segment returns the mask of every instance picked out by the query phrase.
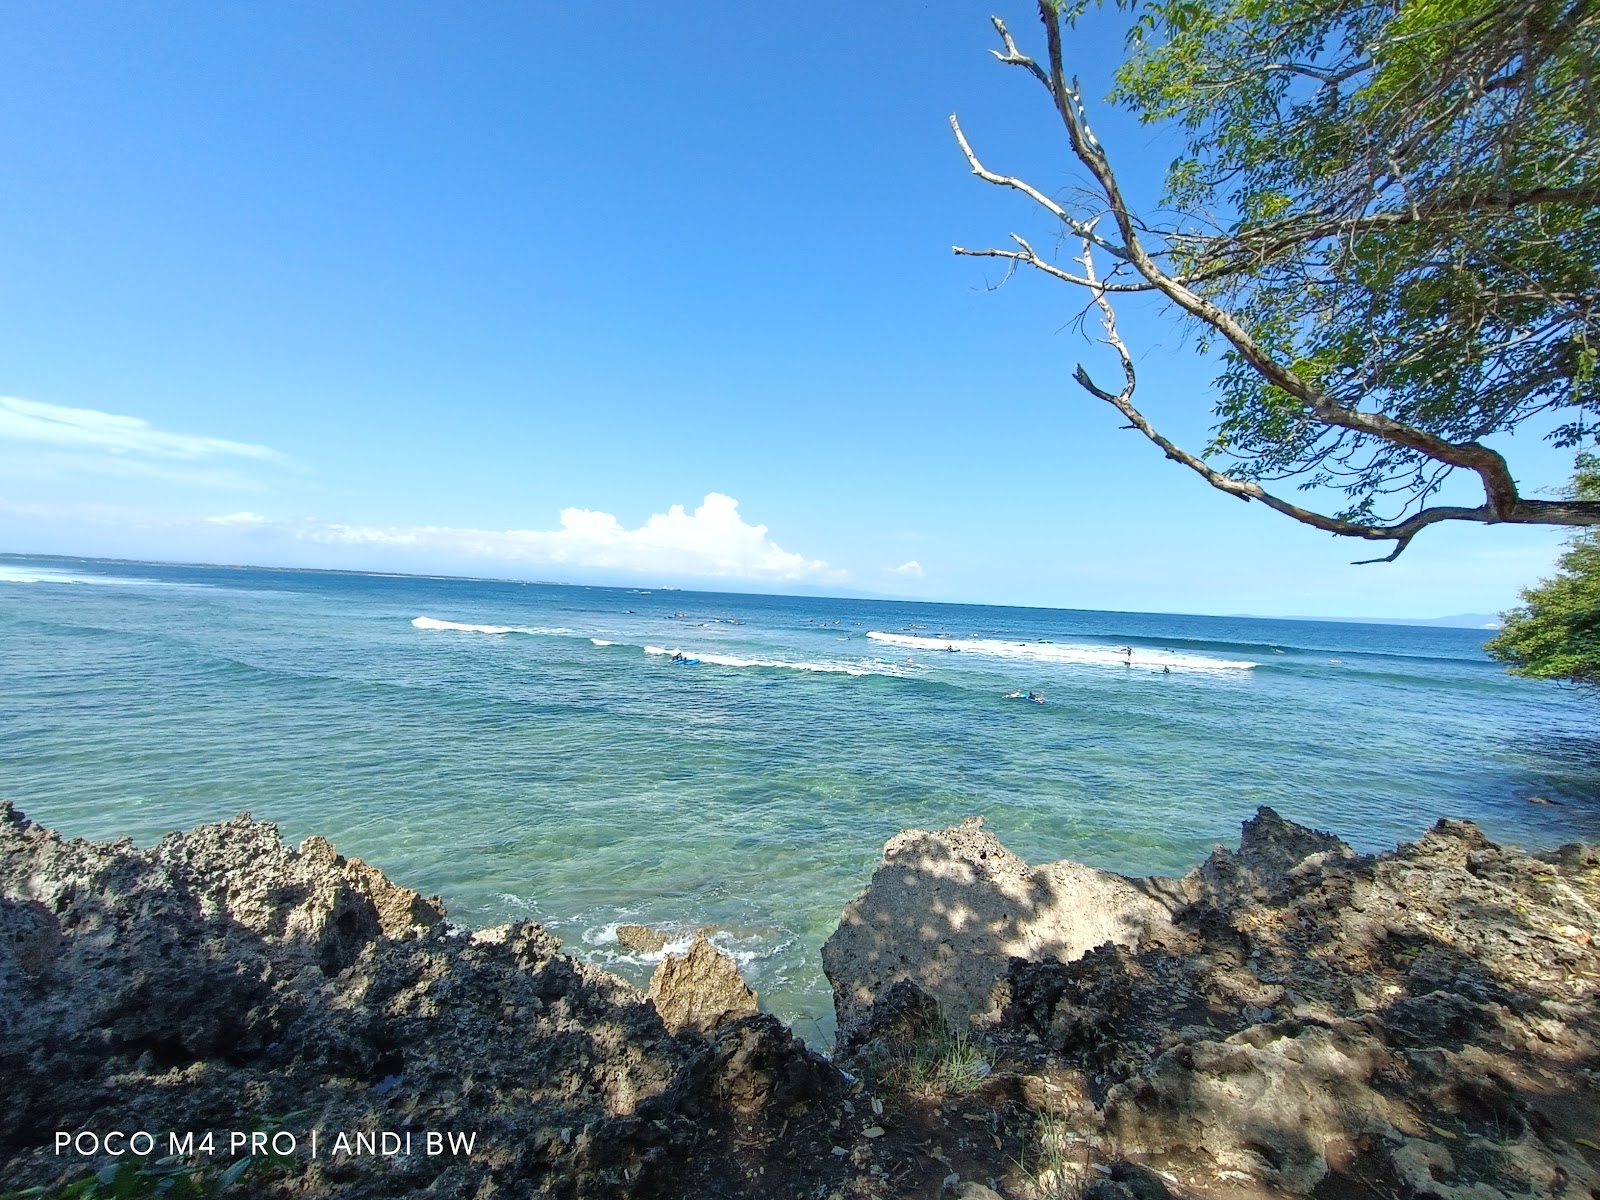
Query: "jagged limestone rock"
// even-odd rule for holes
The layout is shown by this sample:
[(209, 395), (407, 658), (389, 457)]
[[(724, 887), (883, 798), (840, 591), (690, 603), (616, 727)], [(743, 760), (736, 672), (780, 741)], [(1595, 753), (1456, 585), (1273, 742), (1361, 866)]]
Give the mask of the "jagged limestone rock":
[(667, 955), (659, 965), (650, 980), (649, 995), (667, 1028), (675, 1033), (686, 1030), (709, 1034), (724, 1022), (758, 1013), (757, 995), (744, 981), (734, 961), (711, 944), (702, 931), (684, 955)]
[(1066, 861), (1032, 868), (983, 828), (982, 818), (972, 818), (941, 832), (909, 830), (890, 838), (867, 890), (845, 907), (839, 927), (822, 948), (823, 965), (833, 988), (841, 1039), (848, 1042), (876, 999), (904, 979), (934, 998), (948, 1023), (959, 1029), (971, 1022), (992, 1023), (998, 1016), (1000, 1000), (994, 986), (1006, 977), (1010, 958), (1069, 961), (1106, 942), (1133, 946), (1149, 931), (1170, 926), (1170, 902), (1138, 881)]
[(619, 944), (639, 953), (657, 953), (662, 951), (668, 943), (668, 937), (652, 927), (635, 924), (619, 924), (616, 929), (616, 939)]
[[(1016, 1101), (1069, 1126), (1079, 1145), (1103, 1145), (1198, 1194), (1219, 1190), (1243, 1197), (1364, 1194), (1376, 1186), (1403, 1198), (1585, 1200), (1600, 1193), (1600, 1158), (1590, 1132), (1600, 1121), (1600, 851), (1577, 845), (1537, 856), (1494, 844), (1470, 823), (1444, 819), (1414, 843), (1380, 855), (1358, 855), (1336, 838), (1262, 810), (1245, 824), (1239, 850), (1219, 850), (1182, 880), (1140, 880), (1132, 913), (1142, 923), (1147, 901), (1160, 900), (1171, 919), (1145, 922), (1141, 936), (1107, 940), (1075, 957), (1025, 947), (1016, 921), (972, 921), (999, 897), (1025, 896), (1034, 879), (1060, 877), (1064, 863), (1034, 869), (969, 824), (941, 834), (901, 834), (866, 894), (845, 914), (853, 957), (829, 956), (842, 1025), (864, 1034), (917, 1011), (907, 983), (885, 987), (875, 981), (897, 973), (951, 1009), (982, 992), (948, 962), (951, 944), (987, 963), (1019, 946), (987, 993), (995, 1014), (982, 1033), (988, 1053), (1010, 1064)], [(1139, 1190), (1131, 1168), (1084, 1191), (1111, 1200)], [(870, 1054), (873, 1037), (845, 1037), (845, 1054)]]

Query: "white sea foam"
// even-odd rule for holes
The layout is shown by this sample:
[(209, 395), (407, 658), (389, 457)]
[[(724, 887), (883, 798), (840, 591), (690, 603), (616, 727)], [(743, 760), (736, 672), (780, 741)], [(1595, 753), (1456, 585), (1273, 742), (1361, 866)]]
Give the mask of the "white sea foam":
[(468, 632), (477, 632), (489, 634), (504, 634), (513, 632), (512, 628), (506, 627), (448, 622), (420, 615), (411, 622), (415, 628), (430, 630), (454, 630)]
[(61, 571), (20, 567), (0, 566), (0, 582), (9, 583), (89, 583), (104, 582), (103, 578), (79, 575)]
[(591, 643), (597, 647), (609, 647), (617, 645), (617, 643), (599, 638), (590, 638)]
[(114, 576), (88, 573), (82, 573), (46, 568), (0, 565), (0, 583), (37, 584), (76, 584), (110, 586), (139, 586), (181, 588), (197, 588), (207, 586), (202, 584), (173, 582), (135, 577)]
[[(633, 950), (620, 945), (616, 931), (620, 922), (611, 922), (603, 926), (583, 931), (582, 941), (591, 952), (589, 957), (608, 964), (629, 964), (653, 967), (669, 955), (684, 955), (692, 947), (696, 930), (690, 929), (655, 927), (666, 940), (661, 949), (650, 951)], [(774, 943), (755, 936), (742, 938), (727, 930), (714, 929), (707, 935), (711, 944), (733, 959), (742, 968), (746, 968), (760, 960), (782, 954), (793, 945), (793, 937)]]
[[(758, 668), (796, 670), (810, 672), (843, 674), (858, 677), (872, 675), (886, 675), (901, 676), (909, 673), (901, 665), (864, 661), (850, 662), (781, 661), (753, 659), (727, 655), (720, 655), (685, 649), (680, 652), (690, 658), (698, 659), (700, 663), (735, 668)], [(647, 655), (668, 656), (681, 651), (649, 644), (642, 648)]]
[(420, 616), (413, 619), (412, 624), (416, 629), (431, 630), (447, 630), (498, 635), (517, 633), (536, 636), (570, 634), (572, 630), (565, 628), (541, 628), (498, 626), (444, 621), (425, 616)]
[(509, 907), (536, 913), (542, 912), (537, 901), (508, 892), (499, 894), (499, 899)]
[(1135, 648), (1126, 654), (1120, 649), (1111, 647), (1043, 642), (1015, 642), (996, 639), (936, 637), (869, 631), (866, 636), (877, 643), (932, 653), (958, 652), (1001, 658), (1048, 662), (1114, 666), (1129, 664), (1136, 669), (1205, 671), (1249, 669), (1259, 665), (1253, 662)]

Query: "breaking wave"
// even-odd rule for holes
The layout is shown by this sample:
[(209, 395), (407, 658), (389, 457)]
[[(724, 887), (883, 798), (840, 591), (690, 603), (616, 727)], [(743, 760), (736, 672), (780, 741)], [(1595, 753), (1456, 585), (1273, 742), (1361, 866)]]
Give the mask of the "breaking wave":
[(197, 583), (174, 582), (130, 576), (117, 576), (44, 568), (4, 565), (0, 565), (0, 583), (33, 584), (73, 584), (128, 587), (135, 586), (165, 588), (202, 588), (209, 585)]
[[(736, 668), (760, 668), (843, 674), (853, 676), (881, 675), (902, 676), (909, 673), (904, 668), (888, 663), (854, 662), (774, 661), (706, 653), (684, 649), (682, 653), (705, 664)], [(681, 652), (677, 649), (646, 645), (642, 648), (647, 655), (668, 656)]]
[(411, 623), (415, 628), (425, 630), (446, 630), (499, 635), (515, 633), (538, 636), (545, 635), (563, 635), (572, 633), (570, 629), (560, 628), (538, 628), (499, 626), (444, 621), (425, 616), (418, 616)]
[(1047, 642), (1014, 642), (997, 639), (936, 637), (869, 631), (866, 637), (881, 644), (934, 653), (971, 653), (990, 657), (1049, 662), (1113, 666), (1131, 666), (1135, 668), (1204, 671), (1251, 669), (1259, 664), (1254, 662), (1131, 647), (1127, 653), (1120, 648)]

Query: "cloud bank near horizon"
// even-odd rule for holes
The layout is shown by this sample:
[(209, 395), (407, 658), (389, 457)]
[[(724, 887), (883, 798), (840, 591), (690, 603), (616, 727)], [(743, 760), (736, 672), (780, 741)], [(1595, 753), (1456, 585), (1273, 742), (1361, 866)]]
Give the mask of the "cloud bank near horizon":
[(316, 546), (345, 547), (419, 559), (625, 573), (641, 575), (779, 582), (844, 583), (849, 572), (784, 549), (770, 538), (768, 526), (745, 522), (735, 498), (712, 491), (692, 513), (675, 504), (631, 530), (611, 513), (574, 507), (560, 511), (560, 527), (552, 530), (487, 530), (441, 526), (361, 526), (316, 520), (275, 521), (248, 511), (205, 518), (209, 527), (247, 533), (251, 540), (284, 538)]
[[(247, 510), (192, 521), (119, 510), (121, 519), (81, 500), (63, 506), (0, 500), (0, 510), (54, 523), (141, 530), (151, 545), (133, 553), (205, 552), (157, 545), (202, 530), (213, 550), (277, 557), (283, 564), (347, 547), (355, 557), (384, 559), (395, 570), (444, 563), (481, 569), (490, 564), (677, 578), (842, 584), (850, 573), (785, 549), (773, 540), (766, 525), (746, 523), (736, 499), (709, 492), (691, 513), (683, 504), (651, 515), (637, 528), (628, 528), (612, 513), (573, 506), (560, 511), (558, 529), (478, 529), (445, 526), (363, 526), (314, 518), (273, 519)], [(0, 395), (0, 447), (13, 442), (29, 447), (9, 474), (18, 479), (62, 482), (85, 475), (142, 478), (210, 488), (266, 490), (236, 468), (249, 463), (294, 467), (289, 456), (267, 446), (157, 428), (144, 418)]]

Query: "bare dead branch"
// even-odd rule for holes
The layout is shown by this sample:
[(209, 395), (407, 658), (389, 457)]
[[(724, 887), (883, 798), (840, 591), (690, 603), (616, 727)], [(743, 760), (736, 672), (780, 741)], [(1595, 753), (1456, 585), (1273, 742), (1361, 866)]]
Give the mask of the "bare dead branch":
[[(1259, 269), (1293, 249), (1327, 238), (1349, 239), (1374, 230), (1471, 215), (1507, 213), (1530, 206), (1595, 205), (1600, 191), (1592, 185), (1468, 191), (1442, 198), (1418, 196), (1409, 177), (1411, 142), (1432, 136), (1433, 129), (1410, 127), (1377, 151), (1383, 177), (1371, 181), (1376, 192), (1391, 191), (1399, 207), (1379, 212), (1335, 212), (1344, 201), (1336, 197), (1328, 208), (1234, 233), (1152, 229), (1128, 203), (1105, 149), (1093, 132), (1079, 82), (1066, 71), (1060, 20), (1054, 0), (1036, 0), (1048, 47), (1044, 64), (1022, 52), (1001, 18), (991, 18), (1004, 48), (993, 52), (998, 61), (1024, 69), (1047, 89), (1076, 158), (1094, 181), (1086, 204), (1070, 207), (1020, 178), (989, 171), (979, 160), (954, 116), (951, 127), (972, 172), (987, 182), (1023, 193), (1055, 218), (1083, 247), (1077, 271), (1056, 264), (1015, 233), (1016, 249), (952, 247), (957, 255), (1005, 259), (1011, 271), (1021, 264), (1088, 291), (1101, 316), (1103, 341), (1122, 365), (1124, 384), (1116, 392), (1098, 385), (1080, 363), (1073, 376), (1091, 394), (1115, 407), (1170, 459), (1189, 467), (1216, 488), (1244, 500), (1256, 500), (1298, 521), (1341, 536), (1396, 543), (1383, 562), (1395, 559), (1421, 530), (1441, 521), (1573, 525), (1600, 525), (1600, 502), (1537, 502), (1523, 498), (1503, 456), (1475, 439), (1498, 426), (1499, 415), (1486, 410), (1464, 441), (1359, 406), (1359, 397), (1386, 386), (1384, 377), (1337, 380), (1338, 397), (1272, 354), (1229, 309), (1195, 287)], [(1156, 431), (1132, 401), (1137, 379), (1132, 356), (1117, 330), (1110, 294), (1155, 292), (1224, 338), (1247, 367), (1303, 407), (1295, 439), (1308, 439), (1316, 484), (1398, 466), (1419, 500), (1432, 493), (1453, 468), (1474, 472), (1483, 487), (1485, 503), (1477, 507), (1433, 506), (1391, 523), (1351, 520), (1306, 509), (1264, 489), (1257, 478), (1242, 479), (1218, 470)], [(1306, 288), (1320, 287), (1346, 251), (1333, 245), (1326, 256), (1278, 268), (1280, 282), (1303, 278)], [(1335, 90), (1371, 64), (1364, 62), (1328, 73), (1302, 62), (1274, 61), (1268, 68), (1303, 74)], [(1504, 85), (1528, 65), (1507, 63), (1475, 90), (1480, 96)], [(1104, 278), (1096, 265), (1097, 251), (1119, 264)], [(1180, 275), (1167, 267), (1179, 253), (1192, 271)], [(1115, 226), (1115, 238), (1097, 232), (1103, 216)], [(1381, 372), (1400, 370), (1408, 359), (1389, 359)], [(1114, 278), (1125, 266), (1136, 279)], [(1579, 0), (1578, 9), (1591, 7), (1600, 0)], [(1319, 447), (1319, 427), (1332, 438)], [(1496, 268), (1514, 275), (1515, 263)]]
[(1600, 502), (1548, 502), (1519, 499), (1509, 511), (1501, 511), (1488, 504), (1474, 508), (1436, 505), (1394, 524), (1366, 524), (1342, 519), (1299, 506), (1267, 491), (1254, 481), (1236, 479), (1222, 472), (1161, 434), (1132, 402), (1137, 380), (1134, 361), (1116, 326), (1115, 312), (1107, 296), (1107, 285), (1099, 280), (1089, 240), (1084, 240), (1081, 258), (1082, 275), (1102, 315), (1103, 343), (1115, 350), (1123, 370), (1124, 386), (1116, 393), (1097, 384), (1081, 363), (1075, 368), (1074, 378), (1086, 391), (1117, 408), (1128, 420), (1127, 428), (1139, 431), (1160, 448), (1168, 459), (1189, 467), (1217, 489), (1246, 501), (1255, 500), (1297, 521), (1338, 535), (1376, 541), (1395, 541), (1390, 555), (1359, 561), (1355, 565), (1395, 561), (1423, 528), (1447, 520), (1496, 523), (1587, 525), (1600, 523)]
[[(1000, 258), (1027, 265), (1053, 277), (1078, 286), (1088, 287), (1093, 286), (1090, 281), (1065, 270), (1039, 255), (1028, 242), (1019, 235), (1014, 233), (1010, 235), (1023, 249), (1015, 251), (993, 248), (978, 250), (957, 246), (952, 247), (952, 252), (959, 256)], [(1101, 284), (1107, 291), (1123, 293), (1139, 293), (1155, 291), (1154, 286), (1148, 283), (1118, 283)]]
[(1004, 53), (997, 51), (991, 51), (1000, 62), (1021, 67), (1033, 75), (1048, 89), (1050, 85), (1049, 78), (1037, 62), (1030, 57), (1021, 53), (1003, 20), (997, 16), (991, 16), (991, 22), (1001, 37), (1005, 48)]
[(1051, 0), (1039, 0), (1039, 10), (1047, 35), (1050, 86), (1074, 152), (1100, 185), (1124, 241), (1130, 265), (1173, 302), (1220, 333), (1261, 376), (1307, 406), (1311, 416), (1325, 424), (1367, 433), (1480, 475), (1488, 504), (1500, 520), (1509, 520), (1520, 498), (1503, 456), (1475, 442), (1458, 444), (1381, 414), (1342, 407), (1274, 358), (1244, 328), (1233, 315), (1164, 272), (1141, 243), (1135, 221), (1107, 157), (1085, 122), (1080, 88), (1066, 78), (1059, 26)]
[(953, 113), (949, 121), (958, 143), (973, 173), (989, 183), (1013, 189), (1029, 197), (1063, 223), (1071, 232), (1080, 237), (1091, 236), (1107, 252), (1119, 258), (1126, 258), (1125, 250), (1092, 234), (1090, 225), (1077, 219), (1058, 203), (1031, 185), (1016, 177), (1001, 175), (985, 168), (974, 153), (956, 117)]

